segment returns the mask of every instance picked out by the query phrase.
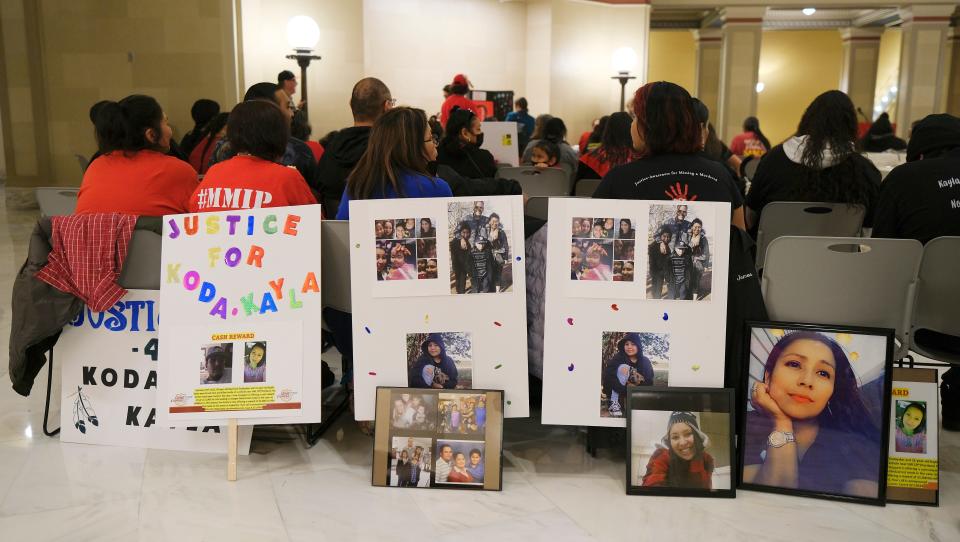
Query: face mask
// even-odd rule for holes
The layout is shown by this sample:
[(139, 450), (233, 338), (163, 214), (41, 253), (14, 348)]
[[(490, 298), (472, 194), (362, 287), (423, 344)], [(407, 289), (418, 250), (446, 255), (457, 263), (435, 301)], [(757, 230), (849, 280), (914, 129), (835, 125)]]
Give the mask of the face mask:
[(427, 164), (427, 170), (431, 176), (436, 177), (438, 172), (439, 164), (437, 161), (429, 161)]
[(476, 136), (476, 140), (475, 144), (477, 147), (481, 147), (483, 143), (484, 139), (484, 135), (485, 134), (481, 133), (477, 135)]

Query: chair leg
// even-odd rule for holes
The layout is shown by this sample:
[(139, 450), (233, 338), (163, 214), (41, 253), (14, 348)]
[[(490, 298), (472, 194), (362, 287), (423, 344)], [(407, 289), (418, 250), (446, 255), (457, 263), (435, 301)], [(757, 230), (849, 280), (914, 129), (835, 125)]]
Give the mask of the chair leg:
[(50, 406), (53, 372), (53, 351), (52, 347), (49, 351), (48, 368), (48, 379), (46, 389), (46, 398), (44, 407), (43, 426), (43, 433), (49, 437), (53, 437), (60, 433), (60, 429), (59, 427), (52, 431), (48, 429), (48, 422)]
[(304, 435), (306, 442), (306, 446), (308, 449), (313, 447), (325, 433), (349, 407), (351, 392), (348, 391), (341, 402), (336, 406), (328, 418), (319, 424), (304, 425)]

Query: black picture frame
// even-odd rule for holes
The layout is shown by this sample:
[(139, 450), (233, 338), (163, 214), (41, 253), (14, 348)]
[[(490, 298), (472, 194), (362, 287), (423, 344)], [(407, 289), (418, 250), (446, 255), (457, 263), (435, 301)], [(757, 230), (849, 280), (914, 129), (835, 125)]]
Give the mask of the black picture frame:
[[(736, 432), (735, 427), (735, 394), (733, 388), (667, 387), (635, 387), (630, 390), (628, 398), (626, 453), (626, 494), (633, 495), (694, 497), (735, 498), (738, 478), (738, 460), (735, 449)], [(650, 486), (637, 485), (633, 482), (640, 469), (634, 470), (634, 436), (642, 434), (641, 429), (634, 426), (634, 411), (655, 411), (662, 426), (650, 428), (642, 432), (646, 436), (659, 433), (663, 434), (667, 428), (667, 422), (676, 412), (697, 413), (699, 425), (703, 425), (703, 414), (720, 414), (711, 418), (725, 426), (726, 443), (708, 447), (716, 453), (722, 450), (730, 470), (728, 488), (710, 488)]]
[[(885, 506), (886, 500), (887, 465), (890, 413), (889, 404), (891, 393), (894, 341), (894, 329), (843, 325), (772, 321), (749, 321), (744, 324), (741, 384), (744, 390), (742, 402), (736, 407), (743, 420), (743, 426), (738, 429), (738, 489), (800, 496), (879, 506)], [(755, 329), (783, 331), (783, 335), (770, 345), (775, 346), (785, 337), (795, 332), (828, 333), (878, 337), (885, 341), (882, 365), (883, 376), (870, 379), (866, 385), (857, 382), (858, 399), (862, 401), (861, 390), (871, 385), (870, 393), (877, 396), (876, 411), (870, 414), (878, 417), (878, 427), (873, 428), (877, 435), (875, 442), (866, 442), (866, 444), (876, 444), (876, 477), (877, 491), (875, 496), (861, 496), (816, 488), (786, 487), (746, 481), (748, 468), (755, 464), (747, 465), (747, 453), (754, 453), (759, 436), (751, 433), (751, 417), (755, 426), (762, 418), (748, 409), (753, 399), (752, 382), (758, 380), (751, 375), (752, 354), (751, 347)], [(852, 354), (847, 356), (844, 348), (845, 358), (851, 370), (857, 376), (850, 361)], [(829, 466), (838, 466), (841, 462), (831, 459)], [(809, 447), (804, 457), (808, 460), (811, 456)], [(834, 483), (837, 477), (824, 476)], [(866, 440), (864, 435), (853, 436)], [(828, 434), (823, 439), (835, 438)], [(846, 451), (857, 447), (845, 447)], [(864, 459), (873, 459), (869, 455)]]
[[(503, 436), (505, 400), (503, 390), (481, 389), (436, 389), (378, 386), (376, 392), (373, 457), (371, 475), (371, 485), (378, 487), (405, 487), (391, 485), (391, 443), (394, 438), (413, 438), (419, 440), (430, 440), (430, 464), (429, 479), (425, 486), (412, 486), (418, 489), (450, 489), (459, 490), (502, 491), (503, 477)], [(478, 484), (436, 482), (435, 478), (436, 454), (441, 441), (463, 444), (464, 449), (473, 448), (466, 443), (474, 442), (482, 445), (484, 480)], [(441, 426), (439, 408), (441, 395), (485, 396), (486, 416), (482, 434), (472, 432), (462, 433), (444, 432)], [(437, 410), (435, 419), (437, 424), (431, 429), (397, 428), (393, 426), (391, 410), (395, 398), (404, 394), (434, 397), (434, 406)], [(489, 459), (495, 454), (496, 462)], [(492, 463), (495, 467), (490, 469)]]

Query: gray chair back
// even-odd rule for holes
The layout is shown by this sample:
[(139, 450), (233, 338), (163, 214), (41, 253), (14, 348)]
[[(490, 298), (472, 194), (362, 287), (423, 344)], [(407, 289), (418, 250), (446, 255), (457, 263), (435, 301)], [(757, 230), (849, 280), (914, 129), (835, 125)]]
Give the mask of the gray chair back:
[(915, 300), (917, 278), (923, 246), (915, 240), (783, 236), (773, 241), (767, 251), (761, 286), (767, 310), (771, 319), (779, 321), (895, 328), (899, 346), (895, 353), (895, 359), (900, 359), (908, 353), (911, 316)]
[(588, 198), (593, 196), (602, 179), (582, 179), (577, 181), (575, 189), (575, 196)]
[(743, 166), (743, 175), (747, 181), (752, 181), (753, 178), (759, 165), (760, 159), (759, 157), (755, 157), (747, 161)]
[(535, 196), (528, 199), (525, 209), (524, 214), (544, 221), (548, 220), (548, 204), (549, 198), (542, 196)]
[(351, 309), (350, 248), (349, 229), (349, 222), (344, 220), (324, 220), (321, 225), (321, 296), (323, 306), (350, 313)]
[(840, 203), (790, 202), (772, 202), (762, 208), (757, 237), (757, 255), (756, 264), (759, 269), (763, 267), (767, 248), (774, 239), (783, 236), (854, 237), (859, 236), (865, 214), (865, 208), (860, 205), (849, 205)]
[(161, 258), (162, 238), (160, 234), (147, 230), (134, 230), (128, 246), (128, 251), (118, 282), (121, 287), (128, 289), (159, 290), (161, 281)]
[(567, 172), (558, 168), (538, 168), (530, 166), (504, 168), (498, 171), (499, 175), (504, 178), (515, 180), (522, 186), (523, 192), (529, 196), (568, 196), (570, 192), (570, 178)]
[(960, 237), (939, 237), (928, 242), (924, 248), (920, 265), (916, 304), (914, 312), (912, 333), (921, 332), (919, 336), (913, 334), (912, 349), (927, 357), (945, 362), (960, 363), (960, 352), (950, 351), (922, 340), (927, 330), (952, 336), (960, 342), (960, 286), (957, 281), (960, 276)]
[(57, 187), (39, 187), (35, 189), (35, 194), (42, 216), (55, 216), (72, 215), (76, 207), (79, 188)]

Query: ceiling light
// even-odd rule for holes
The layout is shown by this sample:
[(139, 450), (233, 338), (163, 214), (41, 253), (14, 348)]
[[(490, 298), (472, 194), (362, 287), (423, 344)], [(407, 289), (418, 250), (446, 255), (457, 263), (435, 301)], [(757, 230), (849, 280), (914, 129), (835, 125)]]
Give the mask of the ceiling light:
[(816, 8), (809, 7), (807, 8), (802, 9), (802, 13), (806, 16), (812, 16), (815, 12), (816, 14)]

